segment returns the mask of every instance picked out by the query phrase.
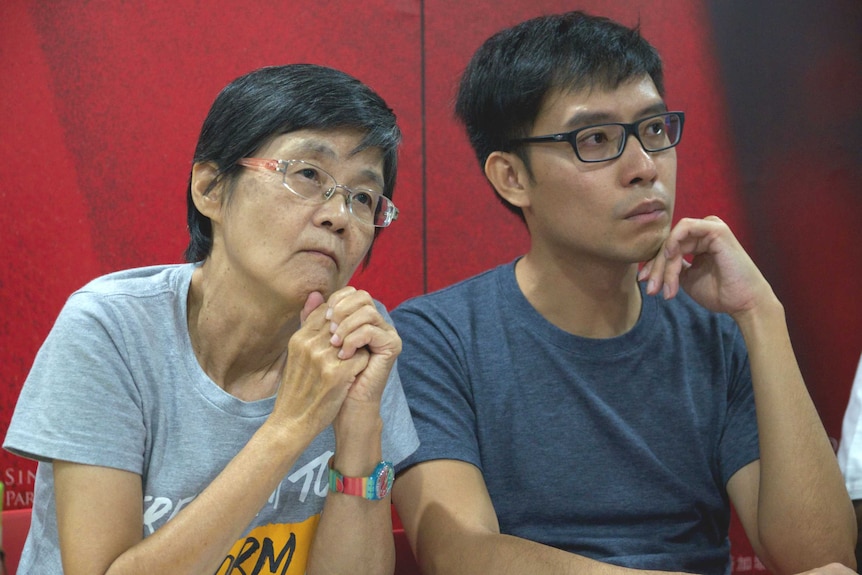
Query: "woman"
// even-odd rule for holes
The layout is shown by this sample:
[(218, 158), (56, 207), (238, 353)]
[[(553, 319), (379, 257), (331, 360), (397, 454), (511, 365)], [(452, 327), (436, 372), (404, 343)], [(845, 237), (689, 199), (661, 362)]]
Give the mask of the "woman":
[(21, 559), (21, 573), (111, 574), (128, 573), (391, 573), (394, 563), (389, 496), (392, 463), (407, 457), (418, 444), (394, 365), (402, 345), (381, 304), (346, 283), (369, 253), (375, 234), (398, 216), (392, 197), (400, 132), (384, 100), (358, 81), (335, 70), (308, 64), (259, 69), (234, 81), (220, 93), (202, 127), (188, 189), (190, 241), (186, 264), (127, 270), (99, 278), (71, 296), (40, 351), (22, 391), (4, 446), (12, 452), (39, 460), (31, 531)]

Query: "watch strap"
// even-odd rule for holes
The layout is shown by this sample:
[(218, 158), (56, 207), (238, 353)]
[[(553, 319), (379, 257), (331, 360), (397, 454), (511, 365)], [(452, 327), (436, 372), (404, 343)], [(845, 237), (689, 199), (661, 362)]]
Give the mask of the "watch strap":
[(384, 498), (389, 494), (394, 478), (394, 469), (391, 462), (380, 461), (370, 476), (360, 477), (345, 476), (330, 465), (329, 470), (329, 491), (357, 496), (370, 500), (379, 500)]

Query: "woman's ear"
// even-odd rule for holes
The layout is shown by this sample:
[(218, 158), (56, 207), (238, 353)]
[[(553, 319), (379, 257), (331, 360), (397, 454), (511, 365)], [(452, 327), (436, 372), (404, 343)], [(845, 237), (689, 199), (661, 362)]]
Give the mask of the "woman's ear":
[(199, 212), (212, 220), (217, 220), (221, 209), (221, 185), (213, 185), (218, 177), (218, 167), (212, 162), (200, 162), (194, 164), (192, 168), (191, 179), (191, 194), (195, 205)]
[(486, 176), (501, 197), (511, 204), (522, 209), (529, 205), (529, 197), (526, 185), (530, 177), (526, 167), (521, 159), (517, 155), (507, 152), (495, 151), (490, 154), (485, 163), (484, 167)]

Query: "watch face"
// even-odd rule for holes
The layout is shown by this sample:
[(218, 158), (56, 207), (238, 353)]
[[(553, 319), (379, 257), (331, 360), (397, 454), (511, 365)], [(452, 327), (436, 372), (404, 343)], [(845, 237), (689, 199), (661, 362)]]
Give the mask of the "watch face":
[(380, 464), (379, 469), (376, 475), (376, 495), (378, 499), (383, 499), (389, 494), (394, 480), (394, 470), (391, 464), (385, 462)]

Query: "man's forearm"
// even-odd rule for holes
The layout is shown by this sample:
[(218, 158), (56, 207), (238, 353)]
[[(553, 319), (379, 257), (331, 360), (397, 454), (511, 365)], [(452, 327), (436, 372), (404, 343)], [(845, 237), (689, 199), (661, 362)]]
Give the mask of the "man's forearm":
[(782, 305), (776, 298), (736, 318), (748, 346), (760, 439), (760, 480), (757, 533), (764, 560), (775, 573), (795, 573), (834, 561), (852, 566), (856, 532), (853, 512), (833, 450), (800, 373), (790, 341)]
[(417, 551), (418, 561), (426, 575), (473, 575), (477, 573), (493, 573), (501, 575), (670, 575), (674, 572), (637, 570), (604, 563), (525, 539), (496, 533), (473, 534), (466, 535), (462, 533), (455, 534), (451, 530), (437, 544), (446, 547), (425, 554), (420, 547)]

